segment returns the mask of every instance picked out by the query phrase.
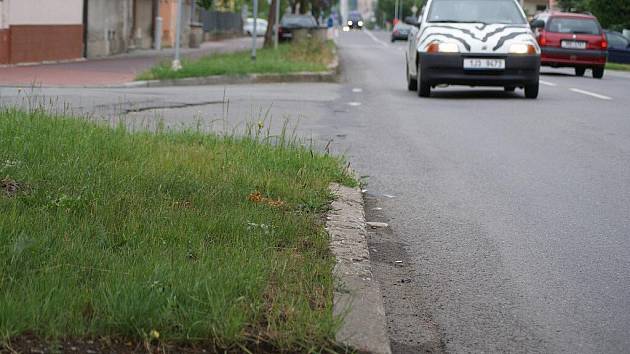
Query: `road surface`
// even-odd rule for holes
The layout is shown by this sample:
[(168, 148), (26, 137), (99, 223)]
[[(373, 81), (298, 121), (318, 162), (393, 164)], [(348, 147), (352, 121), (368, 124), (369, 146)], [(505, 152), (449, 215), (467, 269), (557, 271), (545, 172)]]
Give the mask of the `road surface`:
[[(422, 99), (407, 91), (404, 76), (404, 43), (389, 43), (387, 34), (363, 31), (342, 34), (338, 40), (345, 78), (338, 84), (286, 84), (126, 89), (35, 89), (31, 94), (68, 102), (74, 112), (92, 112), (94, 117), (114, 120), (121, 115), (141, 126), (192, 126), (224, 131), (273, 116), (276, 132), (283, 119), (299, 122), (297, 134), (323, 146), (329, 143), (335, 152), (344, 154), (367, 183), (368, 218), (389, 223), (390, 229), (371, 233), (371, 255), (383, 290), (393, 349), (400, 354), (425, 351), (461, 353), (472, 352), (616, 353), (630, 351), (630, 110), (630, 74), (607, 72), (603, 80), (572, 77), (567, 70), (543, 69), (539, 100), (524, 99), (522, 89), (510, 94), (500, 89), (453, 87), (435, 90), (431, 98)], [(0, 92), (2, 102), (27, 104), (23, 92), (4, 87)]]

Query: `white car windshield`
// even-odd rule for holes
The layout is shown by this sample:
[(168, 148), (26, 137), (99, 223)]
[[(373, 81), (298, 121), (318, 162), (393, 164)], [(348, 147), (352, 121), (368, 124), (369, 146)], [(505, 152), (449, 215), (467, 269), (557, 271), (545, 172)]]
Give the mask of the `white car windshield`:
[(448, 23), (465, 23), (504, 24), (516, 24), (521, 25), (527, 23), (518, 6), (514, 0), (433, 0), (427, 22)]

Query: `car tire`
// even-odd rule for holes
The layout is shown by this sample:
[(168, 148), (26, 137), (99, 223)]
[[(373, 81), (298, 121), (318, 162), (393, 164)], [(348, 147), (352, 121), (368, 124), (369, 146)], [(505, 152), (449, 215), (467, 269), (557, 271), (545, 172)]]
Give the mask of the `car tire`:
[(580, 67), (576, 67), (575, 70), (575, 75), (579, 77), (585, 76), (584, 75), (586, 70), (586, 68)]
[(407, 63), (406, 64), (406, 71), (407, 85), (407, 89), (410, 91), (416, 91), (417, 89), (417, 80), (410, 75), (409, 71), (409, 67)]
[(430, 97), (431, 89), (431, 85), (427, 82), (422, 80), (422, 71), (419, 63), (418, 62), (417, 70), (417, 74), (416, 78), (417, 84), (417, 93), (419, 97)]
[(504, 86), (504, 91), (507, 92), (513, 92), (517, 89), (516, 88), (515, 86), (506, 86), (505, 88)]
[(391, 42), (393, 43), (397, 40), (395, 38), (391, 38)]
[(525, 93), (525, 97), (529, 99), (535, 99), (538, 97), (539, 91), (539, 83), (537, 82), (533, 84), (527, 84), (524, 89)]
[(592, 72), (593, 78), (598, 79), (602, 79), (604, 75), (604, 72), (605, 70), (603, 66), (600, 66), (592, 68)]

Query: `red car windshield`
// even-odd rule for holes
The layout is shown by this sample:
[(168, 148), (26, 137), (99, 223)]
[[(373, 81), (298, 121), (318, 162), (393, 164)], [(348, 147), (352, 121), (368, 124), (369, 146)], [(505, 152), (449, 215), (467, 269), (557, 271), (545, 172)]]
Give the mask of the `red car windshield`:
[(556, 17), (551, 19), (548, 26), (548, 31), (557, 33), (580, 34), (596, 35), (600, 35), (601, 33), (600, 27), (596, 21), (592, 19), (564, 18), (560, 17)]

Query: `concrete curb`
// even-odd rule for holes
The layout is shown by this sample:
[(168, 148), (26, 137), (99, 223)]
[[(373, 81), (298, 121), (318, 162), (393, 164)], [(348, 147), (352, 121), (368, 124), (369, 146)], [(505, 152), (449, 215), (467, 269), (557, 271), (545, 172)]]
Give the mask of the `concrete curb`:
[(331, 249), (336, 258), (336, 264), (334, 270), (335, 281), (334, 300), (334, 315), (345, 319), (336, 336), (340, 343), (354, 348), (363, 353), (392, 354), (387, 333), (385, 312), (378, 282), (373, 277), (366, 237), (367, 233), (363, 198), (360, 189), (342, 186), (338, 184), (331, 184), (330, 190), (335, 195), (335, 199), (327, 216), (326, 228), (331, 238)]

